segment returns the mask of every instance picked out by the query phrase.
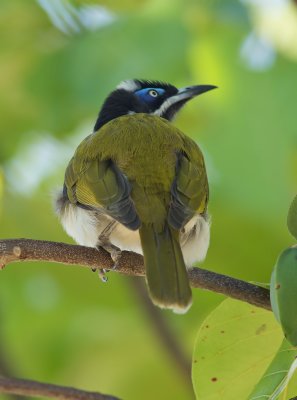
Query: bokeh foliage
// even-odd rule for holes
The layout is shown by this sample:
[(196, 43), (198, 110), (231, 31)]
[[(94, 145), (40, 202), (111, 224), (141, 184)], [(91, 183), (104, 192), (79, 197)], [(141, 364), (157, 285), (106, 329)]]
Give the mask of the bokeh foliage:
[[(28, 237), (52, 240), (70, 241), (60, 226), (52, 210), (51, 192), (62, 183), (65, 166), (79, 141), (91, 131), (99, 108), (104, 98), (121, 80), (133, 77), (166, 80), (178, 86), (200, 83), (217, 84), (219, 89), (199, 98), (187, 106), (176, 121), (177, 126), (197, 140), (205, 153), (210, 182), (210, 212), (212, 216), (212, 238), (209, 253), (203, 267), (252, 281), (268, 281), (276, 256), (293, 241), (286, 230), (287, 209), (296, 190), (297, 143), (296, 134), (296, 62), (277, 46), (275, 64), (261, 71), (250, 70), (240, 55), (241, 45), (252, 29), (258, 29), (256, 11), (243, 2), (231, 1), (158, 0), (104, 2), (113, 12), (115, 22), (96, 30), (81, 29), (77, 34), (60, 32), (36, 1), (2, 0), (0, 6), (0, 80), (1, 84), (0, 107), (1, 122), (0, 139), (0, 237)], [(111, 273), (109, 284), (103, 285), (92, 272), (73, 267), (32, 263), (9, 266), (0, 276), (0, 338), (6, 362), (16, 375), (101, 391), (129, 399), (149, 399), (156, 398), (187, 399), (192, 397), (175, 367), (158, 341), (126, 278)], [(223, 299), (219, 295), (195, 290), (193, 307), (186, 316), (164, 313), (190, 356), (198, 326), (211, 309)], [(76, 7), (86, 3), (77, 0)]]

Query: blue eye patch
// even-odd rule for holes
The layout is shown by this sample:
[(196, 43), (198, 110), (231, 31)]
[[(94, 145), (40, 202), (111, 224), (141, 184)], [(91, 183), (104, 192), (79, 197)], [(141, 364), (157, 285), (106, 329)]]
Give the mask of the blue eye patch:
[(157, 98), (165, 93), (165, 90), (161, 88), (143, 88), (145, 89), (141, 89), (135, 92), (136, 95), (146, 102), (152, 102), (156, 100)]

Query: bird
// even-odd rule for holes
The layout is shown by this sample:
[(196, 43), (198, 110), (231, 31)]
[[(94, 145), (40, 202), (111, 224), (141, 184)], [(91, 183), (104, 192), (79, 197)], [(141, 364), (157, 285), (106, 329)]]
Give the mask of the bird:
[(59, 191), (56, 201), (56, 211), (64, 229), (78, 244), (108, 250), (116, 268), (123, 250), (132, 251), (143, 255), (148, 289), (151, 300), (155, 305), (181, 314), (186, 312), (192, 304), (192, 295), (187, 270), (196, 262), (204, 260), (209, 246), (210, 234), (210, 219), (208, 214), (209, 186), (203, 154), (196, 142), (182, 132), (171, 123), (182, 107), (192, 98), (218, 87), (213, 85), (201, 85), (189, 86), (179, 89), (167, 82), (139, 79), (129, 79), (123, 81), (107, 96), (100, 110), (92, 133), (80, 143), (66, 169), (63, 188)]

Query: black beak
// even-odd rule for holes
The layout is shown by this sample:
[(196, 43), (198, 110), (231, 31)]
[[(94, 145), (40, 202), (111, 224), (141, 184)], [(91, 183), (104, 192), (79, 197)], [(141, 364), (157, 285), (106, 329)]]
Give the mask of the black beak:
[(175, 95), (177, 99), (177, 102), (179, 98), (179, 100), (183, 100), (190, 99), (208, 91), (217, 88), (217, 86), (211, 85), (195, 85), (197, 86), (192, 86), (179, 89), (177, 94)]
[(164, 118), (171, 121), (176, 114), (183, 106), (187, 102), (191, 99), (201, 94), (213, 89), (217, 88), (217, 86), (211, 85), (195, 85), (197, 86), (192, 86), (179, 89), (177, 93), (170, 97), (162, 104), (160, 108), (155, 111), (154, 114)]

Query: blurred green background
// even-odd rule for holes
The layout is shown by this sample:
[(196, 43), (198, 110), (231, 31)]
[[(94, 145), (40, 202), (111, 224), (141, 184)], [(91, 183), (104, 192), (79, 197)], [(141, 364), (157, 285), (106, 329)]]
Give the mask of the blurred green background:
[[(71, 242), (60, 226), (52, 207), (52, 193), (62, 184), (65, 167), (80, 140), (91, 132), (100, 106), (105, 97), (124, 78), (142, 78), (164, 80), (176, 85), (215, 84), (219, 89), (197, 99), (184, 108), (174, 123), (198, 142), (205, 154), (210, 184), (210, 211), (212, 218), (212, 238), (208, 256), (202, 267), (248, 280), (267, 282), (276, 258), (283, 248), (294, 242), (286, 230), (286, 215), (291, 200), (296, 193), (297, 141), (296, 124), (297, 72), (297, 7), (294, 1), (278, 0), (213, 1), (175, 0), (142, 0), (90, 1), (42, 0), (36, 1), (2, 0), (0, 4), (0, 118), (0, 238), (22, 237)], [(110, 393), (126, 399), (192, 399), (193, 395), (186, 381), (160, 341), (153, 325), (128, 278), (110, 272), (108, 284), (104, 284), (90, 271), (77, 267), (40, 263), (9, 265), (0, 275), (0, 373)], [(184, 317), (163, 311), (164, 321), (180, 343), (181, 348), (190, 359), (196, 333), (204, 317), (222, 300), (222, 296), (195, 289), (193, 307)]]

